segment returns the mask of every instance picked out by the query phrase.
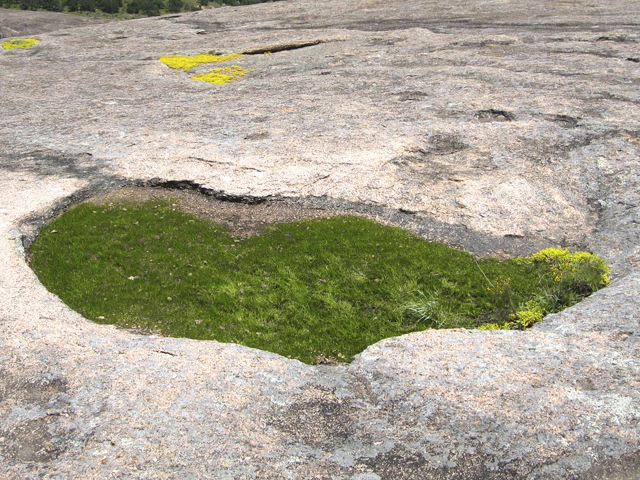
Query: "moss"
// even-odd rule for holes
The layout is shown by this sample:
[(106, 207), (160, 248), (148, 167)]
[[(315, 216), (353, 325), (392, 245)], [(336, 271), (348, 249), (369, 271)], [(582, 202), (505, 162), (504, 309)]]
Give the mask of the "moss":
[(219, 68), (213, 70), (208, 73), (199, 74), (192, 77), (193, 80), (202, 81), (214, 84), (226, 84), (238, 77), (246, 75), (249, 71), (239, 66), (229, 66), (225, 67)]
[[(601, 259), (589, 253), (548, 249), (523, 259), (503, 260), (476, 257), (427, 240), (399, 228), (384, 226), (364, 218), (340, 216), (267, 226), (259, 235), (237, 239), (224, 227), (181, 212), (171, 200), (152, 201), (145, 203), (79, 204), (43, 228), (31, 247), (32, 267), (44, 285), (87, 318), (136, 330), (160, 332), (165, 335), (239, 343), (312, 363), (331, 358), (342, 362), (381, 339), (429, 328), (466, 328), (522, 330), (540, 321), (546, 314), (557, 312), (583, 299), (603, 282), (608, 268)], [(554, 278), (554, 265), (573, 264), (576, 271), (565, 265), (559, 281)]]
[(5, 42), (2, 43), (2, 47), (6, 50), (17, 48), (29, 48), (35, 44), (40, 42), (39, 40), (30, 38), (24, 39), (16, 39)]
[(502, 303), (496, 304), (483, 282), (496, 278), (511, 295), (516, 306), (543, 295), (539, 280), (554, 286), (548, 266), (518, 265), (513, 260), (475, 259), (472, 255), (426, 240), (399, 228), (384, 226), (367, 219), (342, 216), (266, 226), (260, 235), (236, 239), (223, 227), (184, 213), (169, 201), (153, 201), (145, 203), (80, 204), (43, 228), (32, 248), (32, 266), (45, 286), (82, 314), (98, 322), (174, 336), (233, 342), (274, 352), (310, 363), (329, 358), (342, 362), (381, 339), (427, 328), (471, 328), (481, 323), (512, 322)]
[(176, 55), (166, 55), (159, 58), (159, 61), (171, 68), (186, 71), (190, 70), (202, 64), (211, 63), (217, 63), (235, 59), (241, 56), (240, 52), (227, 55), (201, 54), (188, 56)]

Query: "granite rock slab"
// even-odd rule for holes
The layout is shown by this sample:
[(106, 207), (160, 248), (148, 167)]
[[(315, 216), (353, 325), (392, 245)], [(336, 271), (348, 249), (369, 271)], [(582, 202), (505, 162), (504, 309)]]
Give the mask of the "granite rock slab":
[[(299, 0), (33, 32), (37, 46), (0, 52), (0, 471), (7, 479), (318, 479), (385, 480), (408, 479), (638, 479), (640, 472), (640, 3), (634, 0), (493, 1)], [(384, 340), (368, 348), (347, 365), (313, 366), (240, 345), (138, 334), (93, 323), (71, 310), (41, 285), (25, 261), (25, 247), (45, 221), (73, 202), (123, 185), (174, 186), (247, 203), (260, 199), (344, 209), (410, 228), (422, 235), (481, 255), (520, 256), (551, 245), (592, 250), (608, 260), (614, 271), (612, 285), (527, 331), (431, 330)], [(157, 58), (170, 54), (251, 52), (231, 62), (250, 72), (225, 86), (190, 79), (219, 65), (201, 65), (189, 73), (170, 69)]]

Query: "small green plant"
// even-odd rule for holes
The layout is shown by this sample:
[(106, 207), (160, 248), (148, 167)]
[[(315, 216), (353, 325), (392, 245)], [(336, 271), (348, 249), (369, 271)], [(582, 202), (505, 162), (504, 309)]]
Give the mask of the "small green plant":
[(592, 254), (544, 251), (530, 257), (515, 260), (475, 259), (472, 255), (424, 239), (399, 228), (385, 226), (363, 218), (338, 216), (269, 226), (259, 235), (247, 238), (235, 238), (223, 227), (181, 212), (177, 206), (163, 200), (144, 203), (80, 204), (45, 226), (31, 248), (32, 267), (44, 285), (88, 319), (135, 330), (157, 332), (165, 335), (232, 342), (271, 351), (307, 362), (344, 361), (383, 338), (431, 328), (527, 328), (547, 314), (567, 306), (607, 283), (608, 268), (602, 260)]
[(610, 269), (604, 260), (597, 255), (587, 252), (571, 252), (567, 249), (547, 248), (528, 257), (521, 257), (517, 259), (518, 264), (525, 266), (533, 266), (549, 270), (540, 279), (540, 292), (528, 300), (520, 304), (518, 308), (513, 308), (513, 301), (508, 291), (499, 285), (504, 285), (505, 281), (496, 281), (496, 287), (490, 286), (489, 289), (495, 288), (508, 296), (512, 311), (509, 315), (509, 320), (497, 323), (488, 323), (479, 327), (483, 330), (510, 329), (526, 329), (541, 321), (547, 314), (557, 312), (573, 305), (592, 293), (609, 284)]
[(426, 294), (421, 291), (417, 292), (414, 300), (406, 305), (407, 312), (417, 321), (416, 325), (420, 325), (427, 328), (443, 329), (450, 328), (471, 328), (475, 325), (473, 319), (467, 317), (454, 310), (454, 306), (442, 298), (440, 291), (435, 290)]
[(597, 255), (587, 252), (578, 252), (572, 253), (567, 249), (549, 248), (519, 260), (524, 264), (545, 264), (550, 266), (554, 280), (565, 289), (578, 294), (589, 294), (608, 284), (610, 271), (604, 260)]
[(2, 47), (6, 50), (17, 48), (21, 48), (25, 49), (31, 47), (37, 43), (39, 43), (39, 40), (31, 38), (27, 38), (23, 39), (16, 39), (8, 41), (2, 43)]

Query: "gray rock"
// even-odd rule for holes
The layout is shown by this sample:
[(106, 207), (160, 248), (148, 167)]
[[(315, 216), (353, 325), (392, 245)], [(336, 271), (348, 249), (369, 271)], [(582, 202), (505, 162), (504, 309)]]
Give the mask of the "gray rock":
[(58, 31), (83, 26), (104, 23), (108, 20), (96, 18), (90, 16), (70, 15), (61, 13), (41, 11), (27, 11), (7, 9), (0, 8), (0, 39), (15, 37), (27, 37), (45, 33), (54, 32), (58, 35), (69, 35), (69, 33)]
[[(640, 125), (638, 4), (631, 0), (599, 2), (512, 1), (324, 1), (299, 0), (89, 26), (37, 36), (41, 43), (27, 50), (0, 51), (0, 230), (0, 465), (7, 478), (326, 479), (634, 479), (640, 477), (639, 189)], [(77, 199), (125, 184), (167, 185), (196, 187), (225, 198), (268, 199), (321, 208), (342, 208), (406, 226), (426, 236), (485, 255), (527, 254), (546, 246), (586, 247), (609, 259), (614, 269), (613, 285), (526, 332), (429, 331), (388, 339), (369, 347), (348, 365), (313, 366), (237, 345), (140, 335), (92, 323), (70, 310), (38, 282), (21, 253), (22, 237), (32, 238), (44, 220)], [(190, 80), (191, 73), (171, 70), (157, 60), (162, 55), (263, 50), (268, 47), (275, 53), (246, 55), (232, 62), (251, 72), (224, 86)], [(218, 65), (202, 65), (193, 72), (205, 72)], [(278, 49), (303, 42), (304, 48)]]

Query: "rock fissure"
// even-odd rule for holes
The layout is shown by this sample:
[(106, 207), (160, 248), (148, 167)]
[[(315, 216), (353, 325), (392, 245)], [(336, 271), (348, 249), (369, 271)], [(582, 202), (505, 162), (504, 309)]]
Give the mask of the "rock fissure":
[(320, 40), (300, 41), (281, 44), (276, 44), (251, 48), (242, 51), (242, 54), (247, 55), (272, 54), (284, 51), (289, 51), (318, 45), (327, 42), (327, 40), (318, 39)]

